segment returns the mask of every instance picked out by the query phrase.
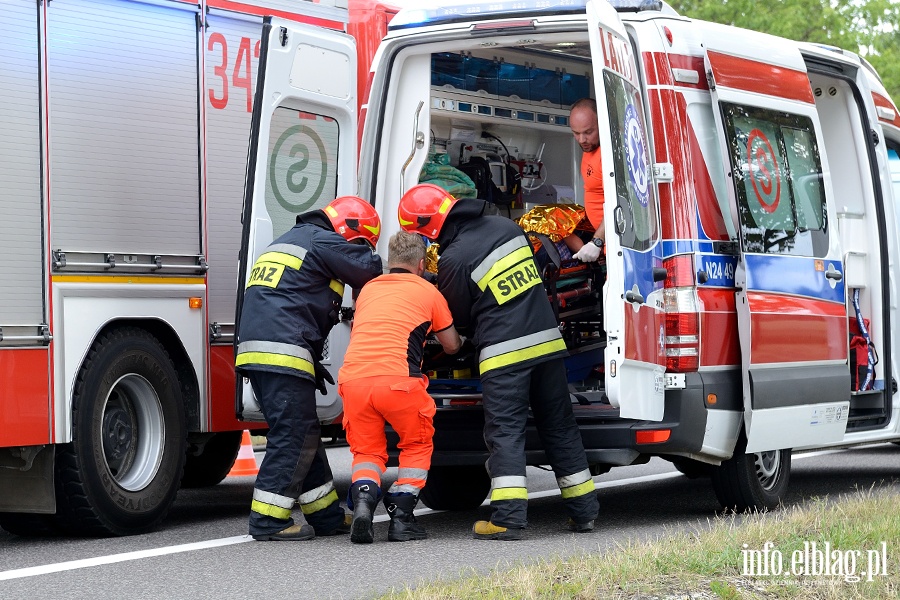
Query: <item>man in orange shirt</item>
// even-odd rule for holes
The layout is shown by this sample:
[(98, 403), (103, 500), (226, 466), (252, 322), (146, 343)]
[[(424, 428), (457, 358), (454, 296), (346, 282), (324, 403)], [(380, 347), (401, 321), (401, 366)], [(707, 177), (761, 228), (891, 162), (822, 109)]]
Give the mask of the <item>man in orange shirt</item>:
[(426, 532), (416, 521), (413, 511), (426, 480), (433, 448), (433, 417), (436, 411), (434, 401), (427, 392), (428, 381), (421, 369), (426, 336), (432, 331), (448, 355), (456, 353), (462, 345), (446, 301), (437, 289), (422, 277), (425, 270), (425, 245), (421, 236), (399, 231), (389, 240), (388, 273), (374, 279), (364, 286), (358, 297), (348, 350), (338, 375), (339, 391), (344, 403), (344, 425), (353, 458), (352, 479), (348, 502), (353, 510), (351, 542), (370, 543), (374, 540), (372, 517), (387, 459), (385, 421), (398, 433), (400, 451), (398, 477), (383, 499), (391, 520), (388, 532), (388, 541), (406, 541), (426, 538)]
[(604, 199), (603, 176), (599, 144), (600, 140), (596, 101), (591, 98), (582, 98), (574, 103), (570, 111), (569, 123), (571, 131), (584, 153), (581, 162), (581, 172), (584, 183), (584, 204), (588, 219), (595, 230), (591, 242), (585, 244), (572, 256), (584, 262), (593, 262), (598, 260), (605, 246), (604, 217)]

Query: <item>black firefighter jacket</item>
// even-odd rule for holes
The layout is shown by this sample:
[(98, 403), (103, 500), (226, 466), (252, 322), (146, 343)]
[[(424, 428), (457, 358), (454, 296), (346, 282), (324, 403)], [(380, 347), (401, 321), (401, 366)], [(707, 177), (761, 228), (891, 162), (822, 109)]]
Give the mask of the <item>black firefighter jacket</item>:
[(450, 306), (455, 325), (460, 332), (471, 336), (479, 353), (478, 360), (481, 377), (486, 378), (525, 366), (564, 356), (568, 354), (535, 262), (531, 244), (522, 229), (511, 220), (500, 216), (485, 215), (486, 202), (478, 200), (460, 200), (451, 210), (439, 236), (438, 286)]
[(245, 292), (238, 330), (236, 366), (240, 370), (257, 370), (281, 372), (315, 380), (315, 365), (321, 358), (325, 340), (329, 332), (337, 322), (345, 283), (357, 289), (373, 278), (382, 274), (382, 260), (366, 245), (351, 244), (334, 231), (330, 222), (320, 209), (299, 215), (296, 225), (269, 245), (253, 266)]

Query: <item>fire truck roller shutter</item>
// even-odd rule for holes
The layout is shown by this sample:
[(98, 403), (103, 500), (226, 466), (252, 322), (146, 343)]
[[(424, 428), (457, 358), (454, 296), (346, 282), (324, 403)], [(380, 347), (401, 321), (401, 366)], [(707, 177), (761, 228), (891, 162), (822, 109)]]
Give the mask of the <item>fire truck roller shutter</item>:
[[(114, 0), (63, 0), (48, 4), (47, 69), (52, 93), (48, 95), (50, 127), (51, 244), (53, 249), (194, 256), (199, 254), (202, 240), (198, 123), (197, 7), (180, 3), (149, 3)], [(130, 24), (127, 42), (112, 33), (120, 30), (124, 24)]]
[(0, 5), (3, 16), (0, 25), (0, 53), (5, 64), (0, 78), (0, 120), (3, 124), (3, 135), (0, 141), (0, 179), (3, 183), (4, 196), (3, 217), (0, 222), (0, 327), (4, 327), (6, 335), (14, 335), (8, 327), (17, 324), (37, 325), (44, 322), (42, 271), (41, 150), (37, 8), (38, 4), (25, 0), (3, 0)]
[(78, 374), (73, 393), (72, 443), (58, 445), (55, 477), (58, 523), (65, 530), (78, 535), (130, 535), (151, 529), (162, 521), (175, 499), (185, 464), (187, 432), (181, 382), (171, 358), (160, 341), (144, 329), (128, 326), (105, 330), (94, 342)]

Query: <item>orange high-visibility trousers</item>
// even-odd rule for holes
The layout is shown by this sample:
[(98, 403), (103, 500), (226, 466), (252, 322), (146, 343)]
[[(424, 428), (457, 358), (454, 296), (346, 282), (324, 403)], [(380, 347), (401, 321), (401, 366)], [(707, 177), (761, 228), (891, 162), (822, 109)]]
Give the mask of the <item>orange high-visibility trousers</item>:
[(433, 420), (436, 410), (434, 400), (427, 394), (427, 378), (387, 376), (378, 376), (351, 380), (339, 385), (339, 394), (343, 397), (344, 411), (343, 422), (353, 459), (352, 482), (367, 480), (380, 484), (388, 459), (384, 428), (387, 421), (399, 435), (399, 468), (397, 481), (391, 486), (389, 493), (409, 493), (417, 495), (425, 485), (433, 448)]

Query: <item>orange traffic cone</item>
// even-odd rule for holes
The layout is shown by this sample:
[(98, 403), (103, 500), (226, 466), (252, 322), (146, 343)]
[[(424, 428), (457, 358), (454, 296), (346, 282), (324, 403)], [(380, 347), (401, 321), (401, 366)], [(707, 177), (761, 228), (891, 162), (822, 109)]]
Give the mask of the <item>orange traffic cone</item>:
[(249, 431), (244, 430), (240, 448), (234, 464), (228, 475), (229, 477), (234, 476), (257, 476), (259, 469), (256, 460)]

